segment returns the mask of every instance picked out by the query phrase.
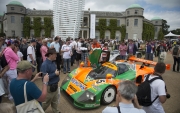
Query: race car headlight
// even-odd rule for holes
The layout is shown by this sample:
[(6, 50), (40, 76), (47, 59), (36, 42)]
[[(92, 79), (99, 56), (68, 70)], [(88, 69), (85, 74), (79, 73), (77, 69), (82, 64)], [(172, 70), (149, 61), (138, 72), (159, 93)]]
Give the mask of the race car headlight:
[(68, 81), (71, 79), (68, 75), (63, 81), (62, 84), (63, 85)]
[(91, 103), (95, 102), (95, 94), (94, 94), (91, 92), (87, 90), (87, 91), (84, 92), (78, 99), (79, 102), (87, 103)]

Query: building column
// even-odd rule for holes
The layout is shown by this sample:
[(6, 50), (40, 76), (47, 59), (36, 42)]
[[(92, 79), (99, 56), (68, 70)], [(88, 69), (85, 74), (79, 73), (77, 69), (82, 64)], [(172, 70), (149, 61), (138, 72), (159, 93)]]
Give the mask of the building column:
[(87, 30), (87, 39), (89, 39), (89, 30)]
[(82, 38), (84, 38), (83, 35), (84, 34), (84, 30), (82, 30)]

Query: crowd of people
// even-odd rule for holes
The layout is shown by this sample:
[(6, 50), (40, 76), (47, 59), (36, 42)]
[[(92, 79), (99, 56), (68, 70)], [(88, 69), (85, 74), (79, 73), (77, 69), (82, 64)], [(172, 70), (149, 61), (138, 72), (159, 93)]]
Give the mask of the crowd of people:
[[(72, 38), (68, 38), (64, 41), (57, 35), (53, 40), (45, 38), (30, 39), (30, 41), (28, 44), (27, 39), (22, 39), (0, 38), (0, 51), (1, 63), (3, 58), (7, 61), (7, 65), (3, 66), (1, 65), (1, 71), (0, 78), (2, 78), (3, 83), (0, 87), (4, 86), (3, 87), (4, 93), (0, 93), (0, 103), (4, 94), (8, 95), (9, 100), (15, 104), (17, 112), (20, 105), (25, 102), (24, 95), (24, 87), (26, 87), (27, 101), (36, 100), (41, 103), (42, 107), (44, 111), (51, 105), (53, 113), (60, 113), (58, 106), (58, 83), (60, 80), (60, 75), (61, 70), (65, 74), (71, 72), (71, 66), (78, 66), (82, 60), (87, 65), (87, 59), (89, 55), (89, 52), (96, 48), (99, 48), (103, 50), (102, 55), (102, 61), (106, 61), (107, 55), (106, 51), (119, 50), (120, 58), (125, 60), (127, 55), (135, 55), (139, 49), (145, 49), (145, 59), (149, 60), (153, 60), (154, 57), (158, 57), (158, 63), (155, 67), (155, 72), (149, 79), (160, 76), (165, 72), (165, 68), (158, 69), (158, 66), (165, 66), (164, 61), (167, 51), (171, 52), (174, 59), (173, 71), (175, 71), (175, 67), (177, 63), (177, 71), (179, 71), (180, 55), (180, 43), (178, 42), (175, 44), (168, 41), (150, 41), (142, 43), (141, 41), (135, 40), (126, 40), (121, 42), (116, 40), (106, 40), (88, 39), (78, 38), (74, 39)], [(150, 86), (154, 87), (152, 95), (159, 95), (159, 98), (149, 107), (144, 107), (145, 111), (136, 109), (142, 109), (137, 102), (136, 95), (137, 89), (134, 83), (127, 81), (120, 83), (117, 95), (117, 106), (119, 105), (123, 113), (129, 113), (125, 108), (130, 108), (135, 113), (145, 113), (143, 112), (151, 113), (157, 111), (159, 111), (154, 113), (165, 113), (160, 103), (164, 103), (166, 99), (166, 92), (164, 88), (165, 84), (163, 80), (157, 80)], [(42, 89), (41, 91), (33, 82), (38, 78), (42, 78), (43, 85)], [(118, 112), (113, 108), (106, 108), (102, 113), (113, 113)], [(37, 74), (33, 75), (33, 71), (37, 70)], [(133, 103), (136, 108), (133, 107)], [(131, 101), (134, 100), (134, 103)]]

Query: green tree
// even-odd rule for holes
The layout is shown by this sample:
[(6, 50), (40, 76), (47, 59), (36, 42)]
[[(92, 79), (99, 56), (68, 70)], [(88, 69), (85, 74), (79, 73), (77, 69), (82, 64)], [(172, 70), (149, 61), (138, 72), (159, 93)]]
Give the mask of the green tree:
[(126, 26), (124, 25), (122, 25), (118, 27), (117, 24), (117, 19), (110, 19), (110, 25), (108, 26), (106, 26), (106, 19), (99, 19), (99, 24), (100, 25), (96, 26), (96, 30), (99, 30), (100, 32), (100, 38), (103, 39), (104, 39), (105, 35), (105, 31), (108, 30), (111, 32), (111, 37), (110, 35), (111, 39), (115, 39), (115, 37), (116, 31), (120, 31), (121, 33), (121, 40), (124, 40), (126, 33)]
[(164, 35), (168, 34), (169, 31), (168, 30), (170, 26), (171, 25), (168, 25), (166, 20), (163, 19), (162, 22), (162, 31)]
[(52, 18), (50, 17), (45, 17), (44, 20), (44, 27), (45, 33), (45, 37), (50, 37), (51, 36), (52, 22)]
[(161, 27), (158, 33), (158, 40), (163, 40), (164, 39), (164, 35), (162, 29)]
[(180, 29), (177, 29), (175, 30), (170, 31), (175, 34), (180, 35)]
[(120, 30), (121, 34), (121, 41), (124, 41), (126, 34), (126, 26), (124, 25), (120, 25), (122, 26), (117, 28)]
[(115, 35), (117, 27), (117, 19), (110, 19), (110, 24), (107, 28), (109, 31), (110, 29), (111, 34), (110, 38), (113, 39), (115, 39)]
[(42, 28), (41, 25), (41, 18), (39, 17), (34, 17), (34, 27), (33, 25), (34, 33), (35, 38), (36, 37), (40, 37), (41, 29)]
[(24, 21), (23, 26), (24, 37), (30, 37), (30, 31), (31, 27), (30, 26), (30, 17), (24, 17)]
[(107, 29), (106, 26), (106, 19), (99, 19), (99, 26), (97, 28), (100, 32), (100, 38), (103, 39), (104, 39), (105, 35), (105, 30)]
[(149, 24), (144, 22), (143, 25), (142, 39), (147, 41), (150, 40), (154, 39), (155, 32), (153, 24)]

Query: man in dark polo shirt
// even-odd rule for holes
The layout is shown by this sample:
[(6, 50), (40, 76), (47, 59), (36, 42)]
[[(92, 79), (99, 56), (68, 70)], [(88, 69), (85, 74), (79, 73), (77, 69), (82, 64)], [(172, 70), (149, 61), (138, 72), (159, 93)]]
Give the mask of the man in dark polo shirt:
[(49, 79), (47, 91), (47, 97), (45, 101), (45, 102), (42, 103), (42, 108), (43, 106), (44, 112), (49, 106), (50, 105), (51, 105), (53, 113), (60, 113), (58, 109), (58, 83), (60, 79), (59, 74), (60, 76), (60, 72), (57, 69), (56, 65), (54, 61), (55, 61), (57, 56), (57, 52), (56, 52), (55, 48), (52, 48), (48, 50), (46, 55), (45, 56), (47, 57), (45, 61), (42, 63), (41, 68), (41, 72), (44, 73), (48, 73), (49, 77)]

